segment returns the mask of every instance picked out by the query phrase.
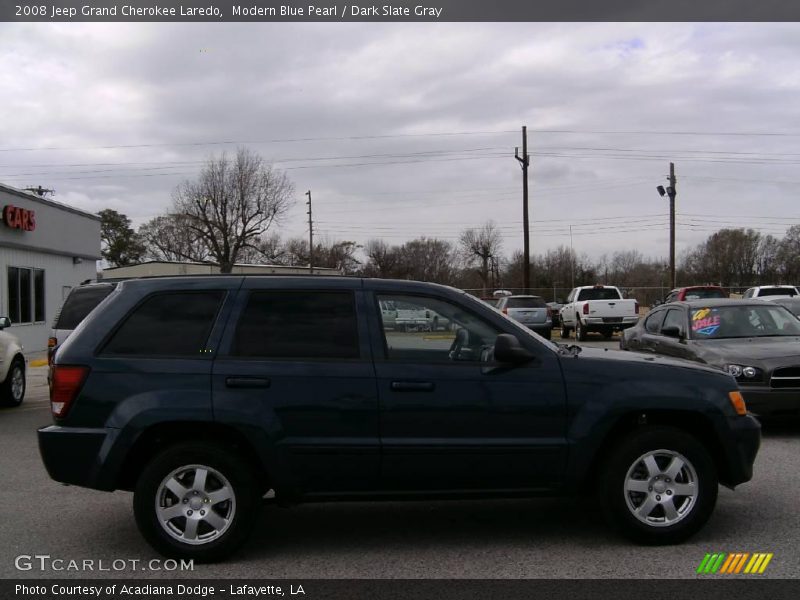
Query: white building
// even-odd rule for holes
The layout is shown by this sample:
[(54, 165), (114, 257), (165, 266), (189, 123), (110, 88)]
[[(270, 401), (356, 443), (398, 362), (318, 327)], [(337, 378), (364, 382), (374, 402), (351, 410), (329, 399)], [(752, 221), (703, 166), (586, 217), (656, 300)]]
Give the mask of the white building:
[(100, 257), (100, 217), (24, 191), (0, 184), (0, 207), (2, 218), (0, 225), (0, 316), (9, 316), (13, 326), (7, 331), (19, 338), (27, 353), (46, 350), (51, 324), (69, 290), (84, 280), (96, 278), (96, 262)]

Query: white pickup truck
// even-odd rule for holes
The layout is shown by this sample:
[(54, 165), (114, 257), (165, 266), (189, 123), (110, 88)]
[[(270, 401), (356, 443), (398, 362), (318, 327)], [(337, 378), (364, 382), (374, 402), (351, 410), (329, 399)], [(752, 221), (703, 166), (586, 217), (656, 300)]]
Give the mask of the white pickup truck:
[(600, 285), (578, 287), (572, 290), (560, 312), (561, 330), (561, 338), (567, 339), (571, 330), (575, 330), (577, 340), (585, 341), (588, 332), (600, 332), (607, 338), (611, 337), (615, 331), (619, 331), (635, 325), (639, 318), (639, 311), (638, 302), (634, 299), (623, 299), (623, 295), (617, 287)]

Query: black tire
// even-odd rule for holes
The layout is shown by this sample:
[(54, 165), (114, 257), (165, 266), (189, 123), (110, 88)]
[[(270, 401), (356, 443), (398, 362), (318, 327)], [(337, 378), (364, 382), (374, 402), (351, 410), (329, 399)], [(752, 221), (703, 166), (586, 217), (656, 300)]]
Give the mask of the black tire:
[(570, 334), (570, 331), (568, 327), (562, 321), (560, 331), (560, 337), (563, 339), (568, 339)]
[[(655, 426), (641, 429), (624, 438), (611, 452), (601, 467), (599, 487), (601, 501), (606, 518), (625, 536), (639, 543), (651, 545), (662, 545), (680, 543), (696, 533), (708, 520), (716, 503), (718, 488), (718, 474), (713, 460), (707, 449), (693, 436), (681, 430), (670, 427)], [(653, 478), (641, 459), (652, 451), (656, 464), (662, 471)], [(667, 476), (671, 459), (677, 457), (684, 461), (684, 469), (671, 479)], [(634, 511), (647, 511), (649, 506), (654, 506), (644, 519), (635, 515)], [(642, 488), (641, 492), (628, 490), (628, 482)], [(682, 490), (695, 490), (692, 497), (678, 493)], [(675, 511), (666, 511), (670, 504)], [(675, 524), (668, 524), (671, 518)]]
[(552, 334), (552, 330), (550, 329), (548, 330), (547, 330), (541, 334), (546, 340), (551, 340)]
[[(134, 510), (137, 526), (150, 545), (162, 555), (174, 558), (193, 559), (198, 562), (216, 562), (228, 557), (241, 547), (252, 530), (261, 507), (263, 480), (246, 459), (224, 445), (187, 442), (174, 445), (161, 452), (146, 465), (137, 482), (134, 495)], [(203, 487), (213, 503), (214, 490), (232, 489), (232, 500), (203, 505), (206, 498), (197, 499), (197, 506), (187, 486), (187, 496), (192, 502), (186, 505), (186, 509), (194, 508), (195, 519), (203, 522), (198, 524), (195, 539), (202, 535), (213, 537), (195, 544), (182, 541), (175, 536), (185, 535), (188, 517), (177, 516), (162, 525), (156, 507), (157, 503), (168, 502), (167, 498), (174, 500), (178, 496), (162, 488), (162, 483), (175, 472), (179, 473), (174, 479), (181, 478), (180, 469), (187, 468), (186, 477), (192, 476), (192, 467), (205, 467), (208, 471), (208, 483)], [(227, 524), (220, 533), (200, 517), (200, 513), (221, 518)], [(217, 475), (221, 475), (230, 487), (214, 487), (222, 481)], [(176, 501), (166, 507), (179, 509), (184, 503)], [(195, 478), (181, 480), (193, 487)]]
[(580, 318), (576, 318), (576, 340), (581, 341), (586, 341), (587, 337), (586, 327), (581, 323)]
[(16, 407), (20, 405), (24, 399), (26, 389), (25, 366), (25, 362), (21, 357), (17, 356), (12, 361), (5, 379), (0, 386), (0, 405), (8, 407)]

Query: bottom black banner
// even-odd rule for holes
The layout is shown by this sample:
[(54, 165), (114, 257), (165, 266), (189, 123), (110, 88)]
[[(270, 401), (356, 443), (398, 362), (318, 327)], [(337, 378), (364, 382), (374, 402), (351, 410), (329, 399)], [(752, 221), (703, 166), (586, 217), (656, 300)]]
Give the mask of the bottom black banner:
[(563, 580), (344, 580), (170, 580), (160, 581), (87, 579), (81, 580), (0, 580), (0, 599), (30, 599), (81, 600), (85, 599), (122, 600), (145, 598), (155, 600), (223, 598), (229, 600), (260, 598), (271, 600), (283, 598), (297, 600), (427, 600), (560, 599), (581, 600), (628, 599), (647, 600), (688, 598), (738, 600), (785, 600), (800, 598), (800, 580), (714, 578), (685, 580), (595, 580), (585, 579)]

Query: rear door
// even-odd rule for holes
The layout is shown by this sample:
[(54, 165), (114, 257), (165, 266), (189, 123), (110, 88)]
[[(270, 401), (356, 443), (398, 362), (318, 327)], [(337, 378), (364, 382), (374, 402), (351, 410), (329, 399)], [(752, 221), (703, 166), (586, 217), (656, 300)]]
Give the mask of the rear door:
[(321, 283), (313, 280), (254, 278), (245, 280), (220, 347), (213, 371), (213, 406), (216, 420), (248, 430), (267, 444), (272, 454), (269, 462), (277, 472), (271, 474), (288, 488), (306, 494), (368, 490), (376, 485), (379, 462), (377, 397), (359, 279), (351, 279)]

